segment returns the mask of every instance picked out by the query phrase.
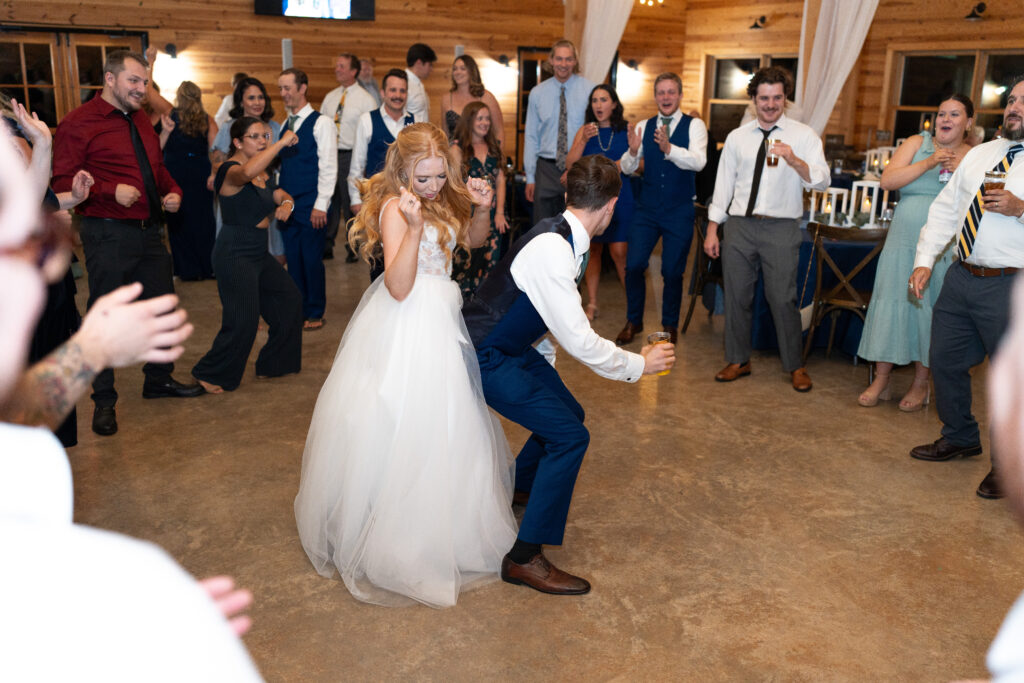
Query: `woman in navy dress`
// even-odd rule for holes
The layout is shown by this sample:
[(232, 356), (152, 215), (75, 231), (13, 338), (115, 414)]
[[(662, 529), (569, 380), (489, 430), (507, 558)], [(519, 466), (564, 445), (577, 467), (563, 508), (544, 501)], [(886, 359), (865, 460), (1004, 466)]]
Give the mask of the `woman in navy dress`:
[[(207, 180), (211, 174), (210, 150), (217, 135), (217, 126), (202, 107), (200, 87), (190, 81), (183, 81), (177, 91), (177, 105), (169, 115), (173, 124), (163, 149), (165, 166), (182, 190), (181, 209), (176, 213), (168, 213), (166, 217), (175, 274), (183, 280), (200, 280), (214, 277), (212, 255), (216, 233), (212, 191), (207, 187)], [(158, 108), (158, 102), (153, 102), (154, 108)]]
[[(623, 115), (623, 107), (613, 87), (601, 83), (593, 89), (585, 116), (585, 124), (579, 129), (566, 158), (567, 170), (583, 156), (599, 154), (617, 162), (628, 149), (627, 124)], [(622, 187), (611, 223), (604, 232), (591, 240), (591, 254), (585, 276), (588, 298), (586, 312), (588, 319), (592, 320), (598, 315), (597, 296), (600, 277), (603, 246), (607, 244), (621, 284), (624, 286), (628, 231), (632, 219), (634, 203), (629, 177), (622, 175)]]

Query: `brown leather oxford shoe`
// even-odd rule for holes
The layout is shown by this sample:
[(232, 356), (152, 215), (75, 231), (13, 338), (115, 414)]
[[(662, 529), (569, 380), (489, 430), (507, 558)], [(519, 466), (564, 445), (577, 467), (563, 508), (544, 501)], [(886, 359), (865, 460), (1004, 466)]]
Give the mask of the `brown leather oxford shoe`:
[(627, 322), (616, 338), (615, 343), (620, 346), (630, 343), (638, 333), (642, 331), (642, 326), (638, 326), (628, 321)]
[(915, 459), (934, 462), (943, 462), (958, 458), (974, 457), (983, 453), (981, 444), (966, 445), (966, 446), (953, 444), (944, 437), (940, 437), (935, 442), (918, 446), (910, 450), (910, 456)]
[(501, 577), (503, 581), (517, 585), (525, 585), (544, 593), (559, 595), (582, 595), (588, 593), (591, 587), (588, 581), (565, 572), (552, 565), (542, 553), (538, 553), (528, 563), (521, 565), (512, 561), (508, 554), (503, 558), (501, 569)]
[(722, 382), (730, 382), (740, 378), (751, 374), (751, 364), (749, 361), (743, 364), (731, 363), (727, 365), (715, 375), (715, 381)]
[(805, 368), (799, 368), (791, 373), (791, 379), (794, 390), (801, 392), (809, 392), (812, 388), (812, 382)]
[(980, 484), (976, 492), (977, 496), (987, 499), (1000, 499), (1005, 496), (1000, 481), (999, 477), (995, 469), (991, 469), (987, 476), (983, 480)]

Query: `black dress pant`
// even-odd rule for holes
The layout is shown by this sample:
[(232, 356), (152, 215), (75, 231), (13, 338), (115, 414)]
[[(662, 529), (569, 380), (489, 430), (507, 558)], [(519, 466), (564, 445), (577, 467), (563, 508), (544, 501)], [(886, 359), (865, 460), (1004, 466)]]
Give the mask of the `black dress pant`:
[(257, 333), (258, 322), (261, 315), (269, 326), (268, 341), (260, 351), (255, 364), (256, 375), (270, 377), (299, 372), (301, 365), (301, 341), (303, 321), (302, 296), (290, 275), (267, 251), (265, 229), (224, 224), (213, 251), (213, 260), (222, 307), (222, 325), (210, 349), (191, 371), (195, 378), (232, 391), (239, 386)]
[[(172, 276), (172, 260), (163, 242), (164, 227), (160, 225), (144, 227), (140, 221), (121, 221), (83, 216), (80, 229), (88, 275), (89, 291), (88, 308), (92, 306), (98, 298), (126, 284), (140, 282), (144, 288), (140, 299), (147, 299), (174, 292)], [(106, 368), (94, 379), (92, 399), (99, 406), (113, 406), (119, 396), (114, 387), (114, 371)], [(173, 363), (147, 363), (142, 367), (147, 379), (160, 380), (170, 375), (174, 367)]]

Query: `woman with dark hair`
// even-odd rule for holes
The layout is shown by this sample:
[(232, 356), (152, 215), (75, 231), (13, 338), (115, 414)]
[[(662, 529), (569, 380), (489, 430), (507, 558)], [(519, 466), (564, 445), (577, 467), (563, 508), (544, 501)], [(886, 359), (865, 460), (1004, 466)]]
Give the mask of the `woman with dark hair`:
[[(166, 140), (163, 148), (165, 165), (182, 190), (181, 208), (177, 213), (167, 213), (166, 219), (175, 275), (184, 280), (202, 280), (214, 277), (211, 258), (216, 232), (212, 194), (206, 183), (212, 169), (209, 150), (218, 132), (216, 124), (203, 108), (199, 86), (190, 81), (183, 81), (177, 89), (176, 104), (168, 116), (162, 116), (163, 125), (162, 138)], [(166, 101), (158, 94), (151, 93), (150, 100), (154, 110), (165, 114)]]
[[(875, 380), (858, 398), (860, 406), (871, 407), (891, 396), (890, 377), (894, 365), (915, 364), (915, 375), (912, 385), (899, 403), (900, 410), (907, 412), (919, 411), (928, 401), (930, 394), (928, 367), (932, 309), (941, 287), (930, 286), (921, 300), (906, 288), (907, 279), (913, 268), (919, 234), (927, 219), (929, 207), (970, 148), (965, 139), (973, 126), (974, 104), (965, 96), (957, 94), (940, 103), (933, 134), (926, 131), (908, 138), (896, 151), (881, 178), (881, 188), (888, 191), (900, 190), (900, 198), (878, 263), (873, 291), (857, 355), (875, 363)], [(941, 284), (952, 261), (953, 246), (947, 245), (946, 251), (937, 258), (932, 274), (933, 283)]]
[[(233, 122), (243, 117), (251, 117), (259, 119), (269, 126), (271, 134), (271, 144), (276, 143), (280, 137), (281, 125), (273, 119), (274, 111), (264, 84), (258, 79), (251, 77), (243, 77), (236, 84), (233, 94), (233, 106), (229, 112), (230, 120), (222, 127), (214, 141), (212, 156), (215, 170), (232, 152), (232, 142), (230, 131)], [(277, 226), (277, 221), (273, 218), (267, 230), (269, 252), (283, 265), (285, 260), (283, 240)]]
[(462, 252), (455, 265), (455, 279), (458, 283), (465, 299), (470, 297), (500, 257), (501, 235), (506, 232), (508, 225), (504, 212), (506, 187), (504, 172), (501, 167), (501, 154), (500, 143), (496, 136), (489, 109), (483, 101), (469, 103), (463, 110), (455, 131), (455, 139), (452, 144), (452, 156), (463, 180), (470, 178), (483, 178), (494, 190), (495, 199), (491, 209), (491, 229), (485, 244), (471, 251), (468, 257)]
[(295, 205), (287, 193), (277, 187), (266, 170), (281, 150), (297, 143), (297, 137), (289, 130), (278, 142), (271, 144), (269, 127), (257, 117), (243, 117), (232, 123), (230, 131), (235, 152), (217, 171), (214, 185), (219, 197), (224, 222), (212, 254), (222, 306), (222, 325), (210, 349), (191, 371), (208, 393), (216, 394), (238, 388), (257, 333), (258, 320), (262, 316), (269, 324), (269, 335), (255, 362), (256, 377), (274, 377), (298, 372), (301, 365), (302, 301), (297, 287), (281, 265), (268, 254), (264, 232), (274, 217), (285, 221)]
[[(592, 90), (584, 124), (578, 131), (566, 158), (567, 170), (583, 156), (598, 154), (615, 161), (617, 166), (622, 156), (628, 149), (627, 123), (623, 115), (623, 107), (614, 88), (601, 83)], [(624, 285), (627, 250), (628, 227), (632, 219), (634, 204), (631, 185), (628, 176), (622, 175), (622, 186), (612, 221), (604, 232), (591, 239), (591, 254), (585, 276), (588, 298), (586, 312), (588, 319), (593, 320), (598, 314), (597, 295), (600, 278), (603, 246), (607, 244), (620, 281)]]
[[(460, 114), (470, 102), (482, 102), (489, 110), (492, 127), (500, 149), (503, 138), (503, 119), (501, 109), (494, 95), (483, 86), (478, 66), (474, 58), (468, 55), (462, 55), (455, 58), (451, 70), (452, 85), (449, 92), (442, 96), (441, 104), (444, 127), (450, 139), (455, 140), (457, 126), (460, 120)], [(500, 153), (497, 158), (502, 159)]]

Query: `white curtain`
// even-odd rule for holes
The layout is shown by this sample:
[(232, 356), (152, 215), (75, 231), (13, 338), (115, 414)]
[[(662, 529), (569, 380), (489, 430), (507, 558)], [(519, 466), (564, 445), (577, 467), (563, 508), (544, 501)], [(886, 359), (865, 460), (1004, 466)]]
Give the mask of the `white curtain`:
[(607, 74), (626, 25), (635, 0), (588, 0), (586, 17), (580, 50), (581, 72), (584, 77), (595, 83), (601, 83)]
[[(805, 70), (802, 63), (799, 70), (807, 73), (797, 100), (804, 112), (803, 121), (821, 135), (825, 128), (843, 86), (860, 53), (865, 38), (873, 19), (879, 0), (822, 0), (811, 56)], [(807, 4), (805, 0), (804, 11), (806, 17)], [(805, 43), (802, 34), (801, 47)]]

